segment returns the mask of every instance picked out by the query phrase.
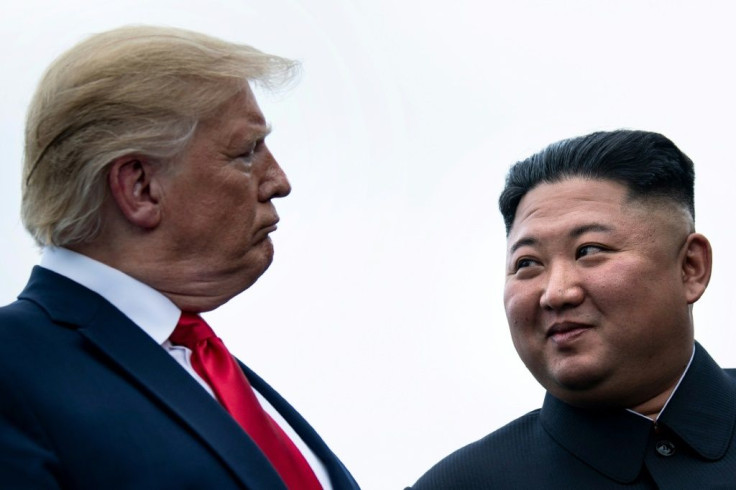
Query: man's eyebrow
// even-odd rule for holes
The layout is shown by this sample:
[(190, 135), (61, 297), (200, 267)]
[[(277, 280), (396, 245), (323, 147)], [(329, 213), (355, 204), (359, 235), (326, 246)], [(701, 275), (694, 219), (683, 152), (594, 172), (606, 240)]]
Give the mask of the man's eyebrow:
[(532, 237), (527, 237), (519, 240), (514, 243), (510, 248), (510, 253), (512, 254), (518, 249), (524, 246), (532, 246), (537, 244), (538, 240)]
[[(610, 226), (597, 223), (592, 223), (579, 226), (570, 231), (568, 235), (571, 238), (577, 238), (588, 232), (609, 232), (614, 231), (614, 228)], [(532, 246), (537, 245), (538, 241), (535, 237), (524, 237), (515, 242), (509, 250), (512, 255), (515, 251), (524, 246)]]
[(234, 148), (238, 148), (243, 145), (248, 145), (266, 138), (272, 131), (272, 127), (270, 123), (257, 126), (258, 127), (250, 127), (246, 129), (240, 129), (232, 133), (227, 147)]
[(249, 135), (249, 137), (255, 137), (254, 139), (258, 140), (266, 138), (272, 131), (272, 125), (269, 123), (260, 126)]
[(266, 123), (261, 134), (261, 138), (265, 138), (266, 137), (272, 132), (273, 128), (271, 124), (272, 123)]
[(570, 238), (575, 238), (579, 237), (584, 234), (590, 232), (609, 232), (614, 231), (614, 228), (610, 226), (597, 223), (591, 223), (574, 228), (569, 234)]

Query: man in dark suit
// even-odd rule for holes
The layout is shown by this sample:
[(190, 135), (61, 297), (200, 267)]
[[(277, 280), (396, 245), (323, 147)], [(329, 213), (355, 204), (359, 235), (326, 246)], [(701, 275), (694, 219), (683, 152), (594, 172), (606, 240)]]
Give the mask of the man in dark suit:
[(736, 383), (733, 370), (723, 371), (694, 340), (692, 307), (705, 291), (711, 272), (710, 242), (694, 229), (693, 164), (670, 140), (656, 133), (636, 131), (599, 132), (557, 143), (512, 167), (499, 202), (508, 233), (504, 303), (514, 345), (521, 359), (547, 393), (542, 407), (446, 457), (417, 481), (414, 490), (443, 489), (736, 489)]
[(246, 47), (180, 29), (131, 26), (90, 37), (57, 59), (42, 79), (30, 107), (27, 121), (22, 210), (24, 224), (43, 249), (42, 259), (17, 301), (0, 309), (0, 483), (3, 488), (144, 489), (358, 489), (354, 479), (309, 424), (264, 381), (232, 357), (198, 314), (214, 309), (252, 285), (271, 263), (274, 250), (269, 236), (279, 219), (272, 201), (291, 192), (287, 178), (264, 142), (269, 129), (252, 93), (249, 82), (275, 83), (287, 79), (295, 63)]

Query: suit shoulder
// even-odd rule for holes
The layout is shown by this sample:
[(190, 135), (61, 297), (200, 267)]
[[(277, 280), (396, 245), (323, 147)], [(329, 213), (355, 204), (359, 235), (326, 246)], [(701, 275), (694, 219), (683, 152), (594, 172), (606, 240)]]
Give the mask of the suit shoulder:
[(504, 474), (523, 471), (524, 462), (530, 458), (536, 447), (545, 445), (545, 440), (549, 438), (539, 422), (539, 410), (534, 410), (502, 427), (481, 439), (459, 449), (440, 461), (421, 477), (412, 488), (416, 490), (437, 490), (503, 488)]
[(49, 318), (45, 311), (40, 308), (37, 304), (27, 300), (19, 299), (14, 302), (4, 306), (0, 307), (0, 336), (4, 336), (15, 331), (20, 327), (37, 323), (40, 320), (49, 321)]
[(45, 366), (53, 370), (52, 358), (56, 358), (55, 352), (70, 344), (79, 342), (78, 336), (69, 328), (61, 328), (53, 321), (45, 310), (37, 304), (31, 301), (21, 299), (0, 308), (0, 367), (21, 373), (27, 369), (33, 368), (33, 373)]

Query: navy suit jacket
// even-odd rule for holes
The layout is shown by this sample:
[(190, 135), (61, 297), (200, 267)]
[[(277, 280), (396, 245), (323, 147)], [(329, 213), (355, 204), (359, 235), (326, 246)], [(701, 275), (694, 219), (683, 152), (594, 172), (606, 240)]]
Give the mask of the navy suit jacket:
[[(22, 489), (230, 489), (275, 490), (286, 488), (270, 463), (232, 417), (161, 347), (104, 298), (77, 283), (48, 270), (36, 266), (18, 301), (0, 309), (0, 487)], [(250, 370), (242, 366), (252, 385), (277, 409), (325, 465), (335, 490), (359, 489), (352, 476), (312, 428), (281, 396)]]
[(736, 489), (736, 370), (721, 370), (700, 345), (696, 344), (695, 356), (688, 372), (656, 423), (625, 410), (588, 410), (572, 407), (547, 393), (542, 410), (533, 411), (480, 440), (457, 451), (438, 463), (415, 483), (413, 490), (550, 489), (644, 489), (691, 490)]

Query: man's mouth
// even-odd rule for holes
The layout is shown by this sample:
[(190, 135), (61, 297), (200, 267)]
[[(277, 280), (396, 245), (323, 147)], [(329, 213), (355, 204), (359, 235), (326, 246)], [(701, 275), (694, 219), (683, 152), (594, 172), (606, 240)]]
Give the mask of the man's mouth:
[(573, 341), (594, 327), (589, 325), (573, 322), (560, 322), (552, 325), (547, 332), (547, 338), (558, 344), (562, 344)]

